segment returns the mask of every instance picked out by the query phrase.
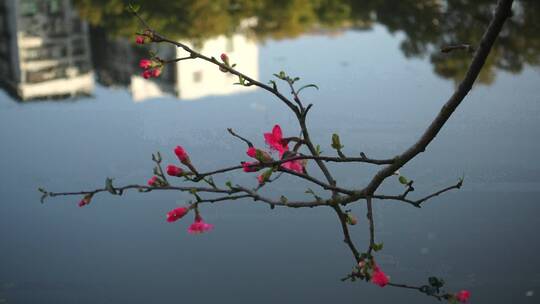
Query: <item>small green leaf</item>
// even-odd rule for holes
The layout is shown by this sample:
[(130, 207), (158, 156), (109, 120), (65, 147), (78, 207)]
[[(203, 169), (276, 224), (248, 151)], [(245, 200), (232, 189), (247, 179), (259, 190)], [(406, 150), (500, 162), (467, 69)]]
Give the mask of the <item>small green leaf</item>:
[(280, 202), (284, 204), (287, 204), (288, 202), (288, 200), (285, 196), (281, 195), (280, 198)]
[(400, 175), (399, 178), (399, 182), (404, 185), (407, 185), (409, 183), (408, 179), (404, 176)]
[(228, 188), (232, 189), (232, 182), (231, 181), (227, 181), (225, 184)]
[(376, 252), (377, 252), (383, 249), (383, 244), (382, 242), (378, 244), (376, 242), (373, 246), (373, 250)]
[(304, 89), (312, 87), (318, 90), (319, 90), (319, 87), (317, 85), (313, 84), (307, 84), (309, 85), (305, 85), (298, 89), (297, 94), (298, 94)]
[(107, 177), (105, 183), (105, 189), (110, 193), (114, 195), (118, 194), (112, 183), (114, 179)]
[(434, 287), (437, 288), (441, 288), (443, 287), (445, 283), (444, 280), (436, 277), (429, 277), (428, 280), (429, 284)]
[(271, 168), (267, 170), (262, 174), (262, 181), (263, 183), (268, 181), (270, 178), (273, 172), (273, 169)]
[(321, 152), (322, 152), (321, 149), (320, 145), (319, 144), (316, 146), (316, 150), (315, 153), (316, 151), (316, 156), (320, 156)]
[(131, 11), (131, 12), (136, 13), (140, 10), (140, 5), (138, 4), (129, 3), (127, 8)]
[(270, 85), (271, 83), (273, 90), (277, 90), (277, 85), (275, 81), (271, 80), (269, 82)]
[(332, 136), (332, 142), (331, 147), (336, 150), (339, 150), (343, 148), (345, 146), (342, 146), (340, 142), (340, 138), (338, 134), (334, 133)]

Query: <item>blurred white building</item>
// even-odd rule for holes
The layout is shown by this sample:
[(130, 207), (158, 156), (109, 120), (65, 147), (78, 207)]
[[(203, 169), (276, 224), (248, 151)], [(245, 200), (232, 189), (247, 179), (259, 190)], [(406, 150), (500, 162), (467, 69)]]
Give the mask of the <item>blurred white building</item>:
[(0, 45), (0, 76), (5, 86), (22, 100), (41, 98), (59, 98), (83, 94), (88, 95), (92, 93), (94, 88), (94, 76), (92, 71), (88, 35), (88, 25), (79, 19), (69, 0), (0, 0), (0, 34), (2, 41)]

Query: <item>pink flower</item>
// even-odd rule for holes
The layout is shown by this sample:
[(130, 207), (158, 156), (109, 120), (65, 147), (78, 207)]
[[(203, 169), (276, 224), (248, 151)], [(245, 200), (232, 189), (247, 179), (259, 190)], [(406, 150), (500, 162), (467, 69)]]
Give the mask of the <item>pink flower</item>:
[(205, 223), (200, 215), (196, 215), (195, 220), (189, 227), (188, 229), (188, 233), (193, 234), (198, 234), (203, 233), (209, 231), (213, 229), (213, 225), (211, 224)]
[(147, 69), (151, 67), (152, 63), (152, 61), (148, 59), (141, 59), (139, 63), (139, 66), (144, 69)]
[(150, 70), (145, 70), (142, 74), (143, 78), (148, 79), (152, 77), (152, 71)]
[(266, 142), (270, 147), (270, 148), (279, 152), (279, 154), (280, 158), (281, 158), (284, 152), (289, 150), (288, 145), (283, 139), (282, 135), (282, 131), (280, 126), (276, 124), (273, 128), (272, 132), (270, 133), (264, 133), (264, 137)]
[(281, 164), (283, 165), (280, 166), (286, 169), (300, 173), (303, 173), (304, 171), (304, 165), (302, 161), (300, 160), (294, 160), (292, 161)]
[(185, 207), (181, 207), (172, 210), (168, 212), (166, 216), (167, 218), (167, 222), (172, 222), (176, 221), (184, 216), (188, 213), (189, 209)]
[(377, 265), (375, 265), (374, 268), (371, 280), (371, 282), (381, 287), (382, 287), (386, 286), (389, 282), (389, 279), (387, 275), (382, 271), (381, 271)]
[(463, 303), (467, 302), (470, 297), (470, 292), (466, 290), (462, 290), (456, 294), (456, 297), (458, 301)]
[(137, 44), (144, 44), (145, 42), (145, 37), (140, 35), (138, 35), (137, 37), (136, 35), (136, 40), (135, 40)]
[(260, 170), (260, 167), (259, 167), (257, 162), (241, 162), (242, 167), (244, 172), (256, 172)]
[(182, 146), (177, 146), (174, 150), (174, 152), (181, 162), (185, 164), (185, 163), (189, 163), (189, 158), (188, 154), (187, 154)]
[(262, 174), (258, 176), (257, 179), (260, 185), (261, 184), (265, 183), (265, 176), (266, 175)]
[(156, 68), (152, 70), (152, 77), (156, 78), (159, 77), (161, 73), (161, 69), (160, 68)]
[(154, 187), (152, 186), (157, 186), (158, 182), (158, 177), (156, 176), (154, 176), (147, 181), (149, 182), (147, 182), (149, 186)]
[(167, 170), (167, 174), (171, 176), (182, 176), (183, 172), (184, 171), (180, 168), (176, 166), (172, 165), (168, 165), (166, 169)]

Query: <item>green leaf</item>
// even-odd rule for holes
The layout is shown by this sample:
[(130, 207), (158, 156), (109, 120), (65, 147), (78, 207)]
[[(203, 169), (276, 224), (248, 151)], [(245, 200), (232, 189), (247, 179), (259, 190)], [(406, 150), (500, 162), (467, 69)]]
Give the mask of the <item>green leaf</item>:
[(321, 149), (320, 145), (318, 145), (317, 144), (316, 149), (315, 153), (316, 151), (316, 156), (320, 156), (321, 152), (322, 152)]
[(269, 82), (270, 85), (271, 83), (273, 90), (277, 90), (277, 85), (275, 81), (271, 80)]
[(232, 182), (231, 181), (227, 181), (225, 184), (228, 188), (232, 189)]
[(437, 288), (441, 288), (443, 287), (445, 283), (444, 280), (436, 277), (429, 277), (428, 280), (429, 284), (434, 287)]
[(131, 12), (136, 13), (140, 10), (140, 5), (138, 4), (129, 3), (127, 7)]
[(288, 202), (288, 200), (285, 196), (281, 195), (280, 198), (280, 202), (284, 203), (282, 204), (287, 204)]
[(334, 133), (332, 136), (332, 142), (331, 147), (334, 149), (339, 150), (343, 148), (345, 146), (342, 146), (340, 142), (340, 138), (338, 134)]
[(400, 175), (399, 178), (399, 182), (404, 185), (407, 185), (409, 183), (408, 179), (404, 176)]
[(303, 89), (312, 87), (318, 90), (319, 90), (319, 87), (317, 85), (313, 84), (310, 84), (302, 86), (299, 90), (298, 88), (297, 94), (299, 94)]
[(383, 249), (383, 244), (382, 242), (378, 244), (376, 242), (373, 246), (373, 250), (376, 252), (377, 252)]
[(114, 179), (107, 177), (105, 183), (105, 189), (110, 193), (114, 195), (118, 194), (112, 183)]

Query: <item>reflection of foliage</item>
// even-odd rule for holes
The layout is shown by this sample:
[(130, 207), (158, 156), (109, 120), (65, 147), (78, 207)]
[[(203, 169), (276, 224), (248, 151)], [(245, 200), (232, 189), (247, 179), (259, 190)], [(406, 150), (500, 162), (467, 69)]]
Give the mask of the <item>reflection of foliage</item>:
[[(202, 39), (232, 32), (238, 28), (243, 19), (257, 17), (257, 23), (251, 24), (249, 30), (260, 38), (287, 38), (322, 29), (358, 28), (363, 29), (379, 23), (387, 27), (390, 32), (401, 32), (406, 35), (400, 47), (406, 56), (422, 57), (429, 56), (435, 71), (440, 76), (458, 81), (463, 78), (471, 56), (463, 50), (442, 55), (438, 50), (443, 45), (458, 43), (475, 43), (479, 41), (494, 8), (494, 0), (449, 0), (445, 1), (431, 0), (367, 0), (363, 1), (345, 0), (199, 0), (152, 0), (142, 2), (142, 15), (152, 23), (159, 32), (174, 38)], [(489, 84), (495, 79), (495, 68), (517, 73), (523, 69), (524, 64), (540, 65), (540, 23), (534, 21), (540, 11), (540, 0), (522, 0), (516, 4), (513, 17), (509, 21), (479, 78), (480, 83)], [(131, 35), (139, 29), (137, 22), (123, 11), (128, 0), (74, 0), (83, 17), (94, 24), (106, 27), (109, 32), (124, 36)]]

